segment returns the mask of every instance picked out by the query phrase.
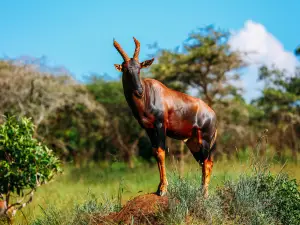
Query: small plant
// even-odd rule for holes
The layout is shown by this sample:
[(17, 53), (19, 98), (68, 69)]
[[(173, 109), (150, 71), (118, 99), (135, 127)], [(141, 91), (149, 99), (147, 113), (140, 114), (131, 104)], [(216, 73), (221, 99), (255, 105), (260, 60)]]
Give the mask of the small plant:
[[(34, 131), (34, 126), (30, 119), (24, 117), (20, 118), (13, 116), (7, 116), (4, 123), (0, 127), (0, 193), (7, 206), (4, 213), (7, 217), (9, 211), (14, 217), (15, 213), (32, 201), (33, 195), (37, 187), (50, 181), (56, 173), (61, 171), (59, 160), (47, 146), (39, 142), (33, 137)], [(10, 221), (9, 216), (8, 219)]]

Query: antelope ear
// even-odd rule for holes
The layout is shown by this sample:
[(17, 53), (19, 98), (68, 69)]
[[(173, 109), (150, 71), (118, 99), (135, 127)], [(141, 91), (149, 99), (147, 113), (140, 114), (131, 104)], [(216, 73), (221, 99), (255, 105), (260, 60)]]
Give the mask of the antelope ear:
[(122, 65), (118, 64), (114, 64), (114, 65), (117, 71), (118, 70), (120, 72), (122, 72)]
[(148, 67), (153, 63), (154, 59), (153, 57), (151, 60), (147, 60), (141, 63), (140, 64), (141, 68), (147, 68)]

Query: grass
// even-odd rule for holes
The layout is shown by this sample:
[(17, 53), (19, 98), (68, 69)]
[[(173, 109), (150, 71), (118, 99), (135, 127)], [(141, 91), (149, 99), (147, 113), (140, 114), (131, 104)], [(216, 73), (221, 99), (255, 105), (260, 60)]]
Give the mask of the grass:
[[(135, 169), (129, 169), (122, 163), (117, 162), (108, 166), (100, 165), (91, 165), (87, 167), (79, 169), (73, 167), (65, 164), (64, 173), (60, 175), (52, 182), (39, 188), (36, 193), (33, 202), (23, 210), (23, 214), (19, 212), (14, 220), (16, 224), (33, 224), (37, 225), (48, 224), (67, 224), (66, 221), (77, 221), (74, 211), (79, 212), (93, 212), (91, 211), (106, 213), (110, 211), (116, 211), (121, 204), (138, 195), (156, 191), (157, 186), (159, 182), (159, 173), (156, 164), (152, 165), (145, 163), (139, 163)], [(215, 163), (212, 177), (210, 185), (210, 192), (214, 193), (217, 188), (227, 182), (237, 180), (241, 174), (248, 174), (252, 172), (248, 162), (230, 161), (223, 160)], [(193, 192), (197, 191), (196, 187), (199, 187), (201, 182), (201, 170), (198, 164), (190, 157), (185, 165), (184, 175), (187, 186), (194, 187)], [(295, 164), (287, 163), (283, 169), (291, 177), (296, 179), (299, 184), (300, 178), (300, 168)], [(169, 180), (174, 181), (178, 173), (178, 167), (176, 163), (169, 163), (167, 165), (167, 171)], [(282, 170), (282, 164), (272, 164), (270, 170), (275, 173)], [(50, 219), (55, 218), (54, 222), (47, 222), (47, 214)], [(170, 184), (170, 191), (176, 193), (175, 189)], [(186, 210), (186, 206), (181, 209), (173, 209), (176, 210)], [(184, 184), (180, 183), (179, 187), (183, 188)], [(39, 223), (38, 218), (43, 218)], [(182, 215), (179, 212), (174, 215)], [(177, 218), (179, 222), (181, 218)], [(191, 204), (187, 202), (186, 205)], [(186, 193), (187, 195), (192, 193)]]
[(298, 225), (300, 220), (300, 193), (299, 186), (295, 179), (291, 179), (287, 174), (282, 171), (271, 174), (269, 164), (262, 161), (257, 161), (250, 167), (252, 171), (246, 171), (240, 174), (236, 180), (230, 179), (226, 180), (222, 186), (217, 187), (207, 200), (202, 198), (197, 182), (194, 178), (188, 178), (180, 179), (175, 175), (171, 181), (169, 191), (169, 210), (160, 212), (160, 218), (161, 224), (243, 224), (247, 225), (258, 224), (281, 224)]

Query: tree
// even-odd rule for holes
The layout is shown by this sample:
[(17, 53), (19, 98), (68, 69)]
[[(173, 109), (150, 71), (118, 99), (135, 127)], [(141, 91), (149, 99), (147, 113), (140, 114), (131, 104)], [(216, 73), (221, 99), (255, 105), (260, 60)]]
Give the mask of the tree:
[(31, 117), (35, 126), (35, 137), (41, 140), (44, 139), (46, 143), (54, 148), (65, 159), (70, 159), (74, 158), (78, 166), (79, 161), (76, 159), (85, 159), (92, 156), (96, 149), (96, 143), (104, 137), (106, 123), (105, 116), (106, 112), (102, 105), (96, 102), (85, 86), (76, 82), (69, 74), (53, 74), (46, 72), (41, 72), (31, 65), (17, 64), (13, 61), (0, 61), (0, 94), (5, 97), (0, 99), (0, 113), (4, 114), (7, 112), (15, 115)]
[(286, 71), (279, 70), (275, 67), (271, 68), (264, 66), (260, 68), (259, 79), (266, 83), (261, 96), (252, 103), (264, 111), (262, 118), (267, 124), (271, 132), (270, 133), (271, 140), (276, 147), (279, 157), (280, 157), (284, 147), (289, 147), (292, 151), (293, 159), (297, 161), (297, 149), (300, 150), (300, 141), (299, 143), (300, 130), (300, 68), (295, 68), (295, 72), (292, 76), (288, 75)]
[(238, 71), (247, 65), (243, 61), (239, 52), (231, 51), (228, 43), (229, 33), (224, 31), (215, 29), (213, 26), (208, 26), (189, 35), (188, 41), (183, 46), (183, 52), (174, 52), (166, 50), (162, 50), (158, 59), (158, 63), (153, 65), (150, 71), (155, 78), (167, 84), (173, 88), (182, 91), (187, 91), (189, 87), (197, 90), (199, 95), (211, 106), (229, 96), (234, 96), (240, 93), (241, 89), (233, 83), (239, 81), (240, 77)]
[[(16, 212), (32, 201), (33, 195), (36, 188), (43, 184), (52, 180), (56, 173), (61, 171), (59, 160), (47, 146), (39, 142), (33, 137), (34, 131), (34, 126), (31, 120), (24, 117), (20, 118), (8, 116), (9, 117), (5, 117), (5, 122), (0, 127), (0, 193), (6, 204), (5, 214), (12, 210), (12, 215), (14, 216)], [(17, 195), (17, 198), (13, 198), (13, 195)]]
[(13, 63), (15, 62), (0, 61), (0, 94), (7, 97), (1, 98), (0, 105), (0, 110), (3, 110), (2, 113), (8, 112), (22, 116), (27, 116), (32, 118), (37, 128), (50, 114), (55, 112), (56, 109), (75, 99), (71, 97), (74, 93), (73, 86), (76, 82), (69, 76), (64, 74), (62, 75), (53, 76), (52, 74), (42, 73), (27, 65), (17, 65)]

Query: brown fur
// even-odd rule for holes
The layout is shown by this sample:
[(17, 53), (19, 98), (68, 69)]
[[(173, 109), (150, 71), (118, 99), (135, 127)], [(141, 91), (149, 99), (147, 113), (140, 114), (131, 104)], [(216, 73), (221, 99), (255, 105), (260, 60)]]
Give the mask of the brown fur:
[(166, 136), (176, 139), (184, 141), (192, 153), (194, 157), (202, 166), (202, 183), (204, 190), (204, 195), (207, 196), (208, 192), (208, 185), (213, 165), (212, 158), (212, 152), (215, 148), (215, 144), (217, 135), (217, 122), (215, 112), (205, 103), (200, 99), (188, 95), (171, 89), (155, 79), (142, 79), (140, 76), (140, 70), (151, 65), (154, 59), (144, 61), (140, 63), (138, 60), (139, 46), (139, 42), (134, 38), (136, 48), (134, 58), (128, 60), (124, 55), (126, 54), (115, 40), (114, 45), (118, 47), (117, 49), (125, 60), (121, 65), (115, 64), (115, 68), (119, 71), (123, 72), (122, 79), (124, 94), (127, 102), (132, 111), (134, 116), (139, 123), (146, 131), (152, 144), (154, 155), (157, 161), (160, 175), (160, 183), (158, 188), (158, 192), (161, 196), (166, 193), (168, 184), (166, 176), (165, 163), (165, 149), (166, 151), (165, 140)]

